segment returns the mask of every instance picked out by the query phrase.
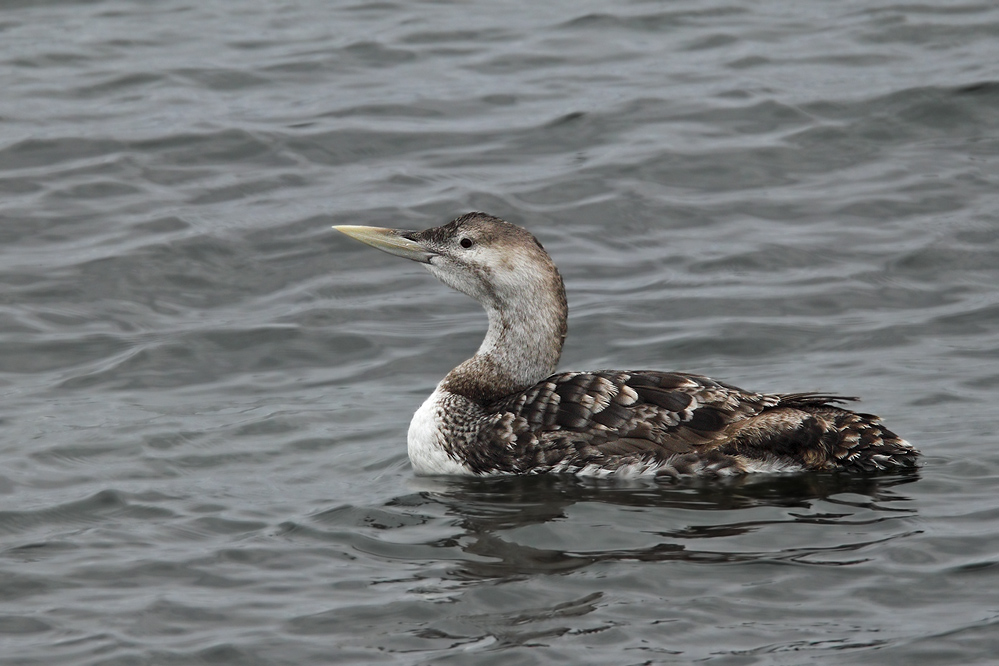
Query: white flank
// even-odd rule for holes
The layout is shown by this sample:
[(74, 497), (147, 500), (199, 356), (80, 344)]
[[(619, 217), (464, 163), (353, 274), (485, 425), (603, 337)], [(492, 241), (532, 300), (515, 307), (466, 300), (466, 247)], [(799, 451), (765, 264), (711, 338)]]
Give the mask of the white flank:
[(806, 469), (800, 464), (790, 460), (773, 457), (769, 457), (766, 459), (753, 459), (738, 455), (738, 459), (743, 466), (745, 473), (787, 473), (800, 472)]

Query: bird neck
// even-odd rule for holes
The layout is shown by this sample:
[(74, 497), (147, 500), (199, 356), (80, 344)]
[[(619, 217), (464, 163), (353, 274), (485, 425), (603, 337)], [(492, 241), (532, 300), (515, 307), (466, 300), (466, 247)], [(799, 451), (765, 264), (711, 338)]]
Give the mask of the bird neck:
[(567, 310), (564, 289), (561, 278), (556, 272), (554, 278), (550, 283), (532, 291), (520, 293), (517, 298), (502, 302), (485, 304), (489, 325), (485, 338), (475, 355), (452, 370), (441, 383), (442, 389), (465, 397), (479, 404), (485, 404), (525, 389), (551, 375), (556, 369), (561, 353), (567, 329)]

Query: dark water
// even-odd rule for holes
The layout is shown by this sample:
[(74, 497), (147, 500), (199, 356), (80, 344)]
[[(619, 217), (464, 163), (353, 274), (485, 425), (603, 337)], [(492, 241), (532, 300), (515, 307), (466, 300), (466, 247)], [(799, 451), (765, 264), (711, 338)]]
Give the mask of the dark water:
[[(5, 665), (105, 664), (980, 664), (999, 655), (999, 11), (995, 3), (768, 2), (334, 3), (302, 2), (6, 2), (0, 12), (0, 662)], [(474, 302), (446, 290), (416, 266), (364, 248), (328, 228), (343, 223), (424, 228), (470, 210), (485, 210), (532, 228), (555, 257), (566, 279), (572, 313), (563, 369), (658, 368), (702, 372), (755, 390), (853, 393), (925, 453), (917, 475), (869, 477), (809, 475), (663, 485), (548, 479), (474, 481), (415, 478), (405, 456), (409, 416), (443, 374), (477, 347), (486, 322)]]

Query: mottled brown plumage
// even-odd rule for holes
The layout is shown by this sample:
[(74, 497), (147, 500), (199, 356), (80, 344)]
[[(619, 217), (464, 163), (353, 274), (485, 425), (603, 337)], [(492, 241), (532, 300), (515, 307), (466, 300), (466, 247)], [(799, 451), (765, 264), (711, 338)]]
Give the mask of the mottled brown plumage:
[(585, 474), (723, 475), (759, 471), (842, 470), (865, 472), (914, 465), (918, 452), (869, 414), (855, 413), (838, 405), (853, 398), (811, 393), (761, 395), (698, 375), (652, 371), (604, 371), (547, 375), (555, 369), (566, 333), (566, 304), (561, 276), (539, 242), (526, 230), (482, 213), (471, 213), (441, 227), (418, 233), (361, 227), (340, 227), (341, 231), (388, 252), (422, 262), (443, 282), (478, 299), (489, 315), (489, 330), (479, 352), (450, 372), (414, 417), (409, 436), (410, 458), (419, 473), (496, 474), (576, 473)]
[(718, 474), (763, 470), (836, 470), (871, 471), (912, 463), (915, 454), (873, 416), (851, 412), (836, 405), (852, 398), (813, 394), (758, 394), (697, 375), (653, 371), (558, 373), (523, 391), (483, 405), (488, 425), (476, 430), (475, 445), (463, 449), (466, 465), (476, 473), (538, 473), (555, 471), (577, 473), (592, 467), (607, 471), (631, 467), (633, 472), (650, 471), (663, 475)]

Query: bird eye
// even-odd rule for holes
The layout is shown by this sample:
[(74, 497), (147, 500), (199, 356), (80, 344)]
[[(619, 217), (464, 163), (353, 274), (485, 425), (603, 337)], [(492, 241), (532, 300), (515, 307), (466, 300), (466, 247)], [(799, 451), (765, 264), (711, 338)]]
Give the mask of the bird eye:
[(471, 239), (467, 238), (463, 238), (461, 239), (460, 239), (459, 243), (463, 248), (467, 249), (473, 246), (473, 242)]

